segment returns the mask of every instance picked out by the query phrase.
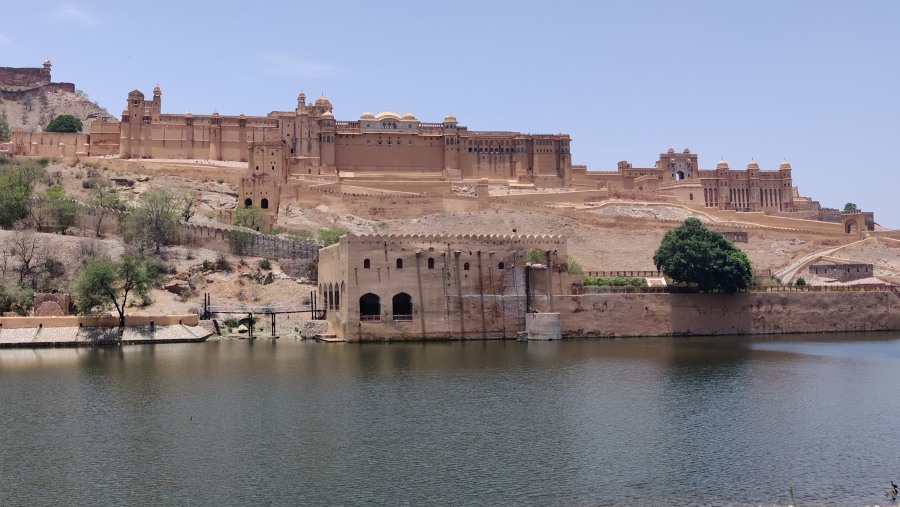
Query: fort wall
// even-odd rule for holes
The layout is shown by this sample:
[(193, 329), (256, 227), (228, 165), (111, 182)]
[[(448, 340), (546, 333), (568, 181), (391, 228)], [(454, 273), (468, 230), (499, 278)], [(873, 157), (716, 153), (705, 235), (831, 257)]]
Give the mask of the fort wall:
[(567, 337), (590, 336), (657, 336), (802, 333), (848, 331), (900, 330), (900, 297), (889, 291), (836, 292), (764, 292), (742, 293), (729, 296), (714, 294), (591, 294), (559, 297), (554, 306), (562, 315), (563, 335)]
[[(118, 316), (56, 316), (44, 317), (36, 316), (34, 317), (0, 317), (0, 329), (15, 329), (44, 327), (48, 328), (63, 327), (104, 327), (109, 328), (119, 326)], [(157, 325), (161, 326), (176, 325), (195, 326), (199, 325), (199, 316), (195, 314), (187, 314), (183, 315), (125, 315), (125, 327)]]

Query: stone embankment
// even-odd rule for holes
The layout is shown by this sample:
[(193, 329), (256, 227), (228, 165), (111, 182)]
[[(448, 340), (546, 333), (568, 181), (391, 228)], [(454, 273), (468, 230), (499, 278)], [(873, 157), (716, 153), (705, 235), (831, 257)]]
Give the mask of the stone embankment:
[(205, 328), (200, 326), (197, 315), (177, 316), (134, 316), (126, 317), (126, 327), (118, 327), (118, 318), (109, 316), (101, 317), (0, 317), (0, 348), (28, 348), (144, 344), (179, 343), (204, 341), (211, 333)]

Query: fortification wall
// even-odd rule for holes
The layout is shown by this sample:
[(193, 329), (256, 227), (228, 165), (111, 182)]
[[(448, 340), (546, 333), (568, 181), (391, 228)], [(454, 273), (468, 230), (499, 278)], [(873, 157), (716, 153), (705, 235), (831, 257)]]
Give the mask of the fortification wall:
[(8, 90), (28, 89), (50, 84), (51, 80), (51, 76), (49, 70), (44, 68), (24, 68), (0, 67), (0, 88)]
[(804, 333), (822, 332), (894, 330), (900, 329), (900, 297), (890, 292), (787, 292), (783, 293), (743, 293), (730, 296), (711, 294), (589, 294), (556, 298), (554, 308), (562, 313), (563, 335), (568, 337), (587, 336), (706, 335), (743, 334)]
[(14, 154), (22, 156), (72, 157), (80, 155), (87, 155), (89, 150), (89, 134), (83, 132), (75, 133), (47, 132), (33, 132), (15, 131), (11, 137), (11, 141), (14, 146)]
[[(63, 327), (117, 327), (119, 323), (118, 316), (61, 316), (41, 317), (0, 317), (0, 329), (15, 329), (44, 327), (48, 328)], [(140, 326), (148, 326), (152, 323), (159, 326), (168, 325), (198, 326), (200, 317), (196, 314), (186, 314), (184, 315), (125, 315), (125, 327)]]

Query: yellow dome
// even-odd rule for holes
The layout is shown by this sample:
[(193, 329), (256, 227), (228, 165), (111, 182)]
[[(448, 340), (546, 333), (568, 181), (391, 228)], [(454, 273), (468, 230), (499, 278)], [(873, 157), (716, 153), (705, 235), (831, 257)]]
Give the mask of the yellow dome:
[(723, 159), (721, 159), (717, 164), (717, 169), (729, 169), (728, 163)]
[(751, 160), (748, 164), (747, 169), (750, 170), (759, 170), (760, 168), (758, 164), (755, 160)]
[(370, 119), (375, 119), (375, 116), (369, 111), (365, 111), (361, 116), (360, 118), (361, 120)]
[(416, 120), (416, 118), (411, 112), (407, 112), (400, 118), (403, 120)]
[(783, 160), (780, 164), (779, 168), (782, 169), (791, 169), (791, 165), (790, 164), (787, 160)]
[(450, 114), (451, 115), (447, 115), (444, 119), (444, 123), (455, 123), (457, 122), (457, 118), (454, 115)]
[(318, 106), (330, 105), (330, 102), (324, 94), (323, 94), (316, 100), (315, 104)]

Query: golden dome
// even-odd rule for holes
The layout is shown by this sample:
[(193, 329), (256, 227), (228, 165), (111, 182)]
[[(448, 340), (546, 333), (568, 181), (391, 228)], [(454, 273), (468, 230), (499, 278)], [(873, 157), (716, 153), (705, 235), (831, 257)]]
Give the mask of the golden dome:
[(457, 123), (457, 119), (454, 115), (450, 114), (451, 115), (447, 115), (444, 119), (444, 123)]
[(408, 113), (403, 114), (401, 118), (403, 120), (416, 120), (416, 117), (410, 112), (406, 112)]
[(375, 116), (369, 111), (365, 111), (361, 116), (360, 118), (361, 120), (370, 119), (375, 119)]
[(751, 160), (748, 164), (747, 169), (750, 170), (759, 170), (760, 168), (758, 164), (755, 160)]

